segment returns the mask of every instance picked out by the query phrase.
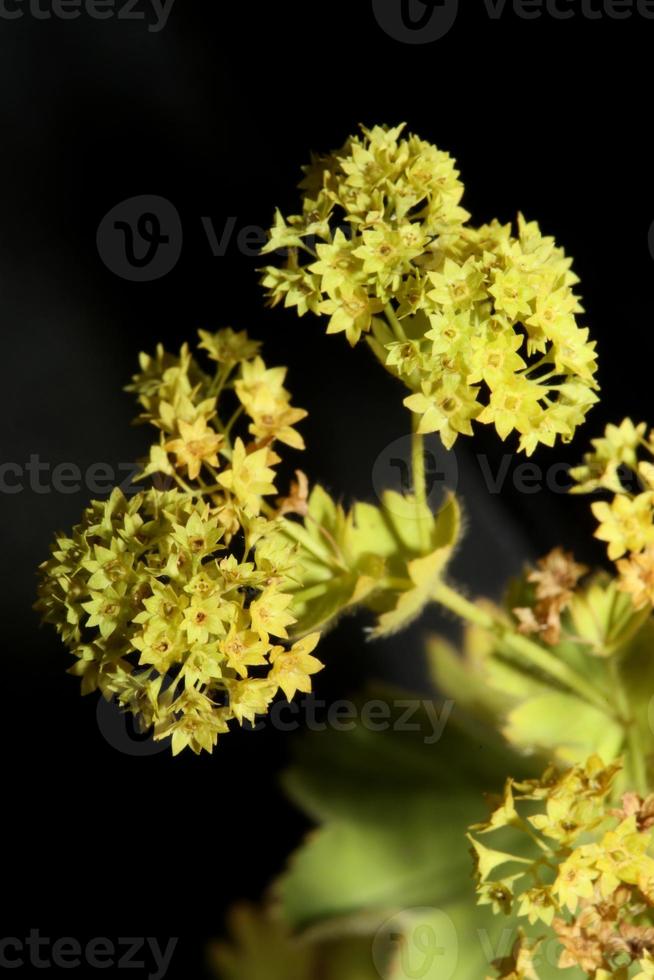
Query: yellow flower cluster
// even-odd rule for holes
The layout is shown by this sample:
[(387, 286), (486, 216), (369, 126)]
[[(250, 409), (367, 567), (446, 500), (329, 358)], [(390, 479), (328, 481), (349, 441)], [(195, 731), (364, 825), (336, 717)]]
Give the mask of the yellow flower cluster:
[[(635, 793), (623, 794), (621, 808), (607, 805), (620, 764), (606, 767), (596, 755), (583, 764), (561, 774), (550, 768), (541, 779), (518, 782), (508, 779), (502, 798), (486, 823), (473, 826), (469, 836), (475, 856), (479, 904), (491, 904), (494, 909), (552, 927), (563, 948), (558, 964), (560, 968), (577, 967), (598, 980), (626, 980), (630, 967), (639, 965), (646, 976), (654, 946), (654, 861), (653, 852), (654, 795), (644, 800)], [(494, 850), (482, 843), (478, 837), (498, 832), (509, 836), (511, 850)], [(524, 970), (513, 973), (517, 977), (537, 977), (535, 958), (523, 955)], [(517, 835), (531, 842), (536, 854), (527, 858)], [(497, 876), (497, 868), (512, 865), (506, 874)]]
[(379, 361), (412, 391), (404, 403), (416, 415), (420, 433), (437, 431), (448, 448), (460, 434), (471, 434), (473, 420), (493, 424), (502, 439), (517, 430), (521, 448), (529, 455), (540, 442), (551, 446), (559, 435), (568, 441), (595, 400), (595, 346), (575, 317), (582, 309), (571, 288), (578, 281), (564, 252), (533, 223), (518, 217), (517, 233), (496, 221), (478, 228), (468, 225), (469, 214), (459, 205), (464, 190), (452, 157), (414, 135), (402, 137), (403, 127), (375, 127), (349, 139), (339, 151), (315, 158), (304, 170), (302, 213), (284, 218), (278, 211), (264, 252), (284, 253), (284, 265), (266, 267), (262, 281), (270, 302), (329, 317), (327, 333), (344, 332), (352, 345), (364, 334)]
[[(195, 482), (203, 471), (214, 478), (220, 455), (232, 459), (230, 436), (235, 425), (244, 413), (250, 420), (247, 431), (253, 438), (247, 445), (247, 479), (255, 494), (247, 505), (258, 513), (257, 495), (273, 493), (275, 489), (256, 489), (270, 486), (272, 472), (269, 467), (280, 461), (270, 446), (275, 440), (297, 449), (304, 449), (303, 439), (293, 426), (307, 415), (306, 410), (291, 407), (289, 392), (283, 387), (286, 368), (268, 368), (258, 353), (259, 344), (249, 339), (244, 331), (239, 333), (227, 328), (213, 334), (200, 330), (201, 347), (216, 366), (212, 374), (205, 372), (184, 343), (178, 355), (168, 354), (160, 344), (155, 355), (140, 354), (140, 370), (126, 390), (136, 393), (142, 409), (139, 421), (152, 423), (160, 432), (159, 442), (151, 447), (150, 457), (142, 475), (166, 474), (174, 478), (182, 489), (187, 489), (182, 475)], [(242, 487), (241, 469), (246, 453), (243, 440), (236, 439), (235, 458), (231, 468)], [(217, 418), (218, 398), (222, 408), (231, 395), (233, 413), (226, 421)]]
[[(158, 349), (154, 357), (141, 355), (141, 369), (130, 388), (138, 393), (143, 415), (161, 432), (142, 474), (168, 480), (172, 488), (146, 490), (127, 498), (117, 489), (106, 502), (94, 501), (70, 536), (58, 536), (50, 559), (42, 565), (39, 607), (45, 621), (53, 623), (77, 660), (71, 672), (81, 677), (83, 694), (98, 689), (135, 715), (144, 729), (154, 726), (154, 738), (171, 737), (173, 754), (188, 746), (194, 751), (211, 750), (232, 719), (243, 723), (266, 711), (279, 689), (289, 698), (311, 689), (311, 678), (322, 666), (312, 654), (320, 636), (316, 632), (290, 642), (288, 631), (296, 621), (289, 609), (300, 572), (294, 547), (280, 532), (279, 521), (263, 497), (275, 492), (273, 465), (280, 460), (271, 446), (276, 439), (301, 449), (303, 440), (291, 426), (307, 413), (291, 407), (288, 392), (282, 387), (285, 369), (267, 369), (247, 335), (226, 330), (214, 335), (202, 333), (202, 345), (217, 365), (213, 375), (205, 373), (184, 345), (177, 357)], [(234, 427), (243, 413), (250, 419), (246, 437), (234, 437)], [(230, 397), (232, 414), (226, 422), (218, 411)]]
[[(636, 609), (647, 608), (654, 603), (654, 463), (650, 460), (654, 454), (654, 436), (644, 422), (636, 425), (627, 417), (618, 426), (607, 425), (604, 436), (592, 441), (593, 450), (585, 455), (583, 465), (572, 469), (571, 476), (578, 482), (572, 492), (589, 493), (601, 490), (612, 494), (611, 501), (596, 501), (590, 506), (600, 525), (594, 535), (608, 544), (608, 558), (617, 562), (620, 587), (631, 595)], [(640, 458), (645, 454), (651, 458)]]

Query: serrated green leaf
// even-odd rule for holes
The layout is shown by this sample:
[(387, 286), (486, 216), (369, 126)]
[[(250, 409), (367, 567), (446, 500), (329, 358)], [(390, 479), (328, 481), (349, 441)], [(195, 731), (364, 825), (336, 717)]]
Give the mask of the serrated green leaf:
[(449, 497), (440, 512), (434, 517), (426, 507), (418, 508), (415, 499), (391, 492), (384, 494), (381, 507), (359, 502), (346, 514), (320, 486), (312, 490), (303, 529), (286, 522), (281, 531), (298, 549), (302, 586), (295, 589), (292, 611), (298, 622), (294, 632), (301, 634), (326, 626), (346, 610), (362, 604), (381, 615), (373, 635), (381, 636), (404, 627), (420, 614), (448, 561), (457, 542), (460, 528), (460, 510), (454, 497)]
[[(285, 917), (296, 929), (313, 931), (318, 923), (343, 922), (353, 917), (378, 914), (379, 928), (371, 937), (373, 954), (381, 932), (395, 926), (394, 912), (406, 916), (419, 909), (417, 922), (424, 923), (424, 908), (435, 912), (434, 930), (444, 914), (454, 925), (458, 953), (451, 980), (476, 980), (490, 974), (489, 960), (507, 954), (517, 923), (477, 906), (471, 874), (472, 864), (465, 835), (466, 827), (484, 814), (482, 790), (498, 789), (508, 772), (527, 774), (526, 762), (499, 747), (477, 742), (453, 724), (448, 724), (439, 743), (427, 746), (420, 733), (393, 731), (373, 732), (360, 725), (352, 732), (315, 734), (301, 740), (297, 762), (285, 780), (292, 797), (323, 824), (297, 852), (277, 888)], [(402, 980), (411, 973), (401, 971), (424, 965), (418, 954), (422, 948), (408, 931), (396, 952), (396, 972), (383, 975)], [(439, 953), (423, 974), (426, 978), (442, 980), (445, 961)], [(543, 971), (543, 979), (553, 974)], [(406, 957), (400, 962), (401, 948)]]
[(589, 756), (595, 753), (607, 762), (613, 760), (619, 755), (624, 739), (624, 729), (605, 713), (584, 701), (571, 695), (553, 692), (527, 700), (509, 712), (503, 731), (508, 740), (515, 745), (531, 751), (540, 750), (567, 764), (583, 764)]
[(571, 599), (568, 610), (568, 614), (574, 633), (583, 638), (596, 656), (605, 657), (610, 656), (634, 635), (652, 614), (648, 608), (639, 611), (634, 608), (630, 595), (619, 590), (617, 581), (603, 574), (598, 574), (593, 577), (584, 589), (577, 591)]
[[(434, 550), (427, 554), (407, 561), (405, 570), (414, 586), (399, 594), (394, 606), (381, 614), (372, 634), (375, 638), (393, 633), (407, 626), (418, 617), (431, 598), (436, 585), (443, 573), (451, 557), (458, 540), (460, 525), (460, 510), (454, 497), (450, 496), (441, 510), (435, 518), (431, 517), (430, 545)], [(405, 517), (399, 526), (396, 513), (393, 526), (398, 528), (398, 535), (404, 531), (402, 539), (405, 545), (409, 539), (406, 532), (410, 529), (412, 533), (417, 533), (415, 517), (411, 524)], [(400, 498), (406, 503), (409, 498)]]
[(288, 926), (269, 908), (258, 908), (244, 904), (233, 907), (229, 914), (230, 940), (212, 944), (209, 951), (209, 962), (218, 980), (314, 980), (318, 977), (328, 980), (380, 980), (370, 953), (369, 936), (352, 934), (347, 923), (329, 937), (310, 941), (293, 936)]

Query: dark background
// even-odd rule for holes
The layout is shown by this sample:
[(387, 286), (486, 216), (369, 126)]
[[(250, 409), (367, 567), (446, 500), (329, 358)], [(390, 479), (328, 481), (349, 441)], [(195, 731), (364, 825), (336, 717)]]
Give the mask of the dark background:
[[(647, 232), (654, 217), (651, 150), (651, 60), (654, 20), (520, 20), (509, 8), (497, 22), (489, 19), (480, 0), (468, 0), (449, 34), (432, 44), (407, 45), (383, 33), (368, 2), (235, 4), (177, 0), (166, 28), (153, 34), (143, 21), (0, 19), (1, 238), (2, 353), (2, 459), (24, 466), (35, 453), (47, 464), (129, 461), (143, 451), (148, 434), (129, 425), (135, 407), (121, 389), (135, 368), (137, 352), (162, 340), (173, 349), (200, 328), (234, 325), (263, 339), (268, 361), (289, 364), (294, 401), (312, 413), (303, 428), (309, 449), (298, 464), (344, 498), (374, 498), (373, 464), (386, 445), (408, 431), (400, 391), (360, 347), (351, 352), (342, 337), (325, 337), (323, 323), (263, 307), (254, 258), (231, 241), (224, 256), (213, 257), (200, 218), (210, 217), (219, 234), (230, 216), (242, 227), (269, 224), (274, 205), (294, 209), (299, 168), (311, 150), (335, 147), (360, 123), (408, 121), (410, 128), (456, 156), (467, 190), (464, 202), (476, 223), (524, 211), (573, 254), (591, 329), (599, 344), (603, 400), (572, 447), (537, 453), (538, 465), (576, 460), (607, 420), (650, 419), (652, 271)], [(4, 794), (2, 934), (25, 937), (32, 926), (48, 936), (182, 936), (169, 976), (202, 976), (202, 944), (220, 931), (224, 909), (236, 898), (257, 896), (306, 828), (275, 787), (292, 740), (275, 732), (225, 736), (213, 757), (149, 755), (142, 745), (124, 755), (97, 723), (96, 698), (80, 699), (77, 682), (63, 672), (71, 661), (52, 631), (38, 629), (33, 603), (36, 564), (45, 557), (53, 530), (74, 524), (89, 493), (39, 493), (27, 486), (19, 494), (2, 493), (4, 642), (2, 694)], [(456, 447), (469, 531), (455, 570), (472, 593), (497, 593), (504, 577), (561, 540), (585, 560), (601, 561), (586, 500), (546, 492), (517, 493), (509, 476), (502, 498), (487, 493), (473, 455), (487, 452), (493, 470), (513, 447), (486, 433)], [(95, 235), (101, 218), (121, 200), (141, 194), (159, 194), (175, 204), (183, 225), (183, 251), (175, 269), (155, 282), (129, 282), (113, 274), (99, 258)], [(325, 641), (318, 694), (341, 697), (373, 675), (419, 684), (420, 640), (428, 626), (447, 626), (435, 611), (400, 642), (363, 646), (360, 620), (348, 621)]]

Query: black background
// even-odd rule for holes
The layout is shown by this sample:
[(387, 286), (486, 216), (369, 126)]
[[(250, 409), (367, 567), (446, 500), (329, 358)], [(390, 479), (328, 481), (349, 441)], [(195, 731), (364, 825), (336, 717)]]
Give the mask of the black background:
[[(121, 463), (142, 453), (147, 433), (130, 427), (134, 404), (121, 389), (135, 368), (136, 353), (162, 340), (173, 349), (200, 328), (234, 325), (263, 339), (268, 361), (287, 364), (295, 402), (311, 410), (303, 429), (309, 448), (298, 464), (344, 498), (373, 498), (372, 466), (386, 445), (408, 431), (399, 388), (358, 348), (351, 352), (342, 337), (325, 337), (322, 323), (263, 307), (254, 258), (231, 243), (223, 257), (213, 257), (200, 218), (210, 217), (219, 233), (230, 216), (242, 227), (269, 224), (274, 205), (294, 209), (299, 168), (311, 150), (339, 146), (358, 123), (407, 121), (411, 129), (457, 157), (474, 221), (533, 217), (574, 256), (590, 327), (599, 344), (603, 398), (572, 447), (536, 453), (539, 466), (578, 458), (606, 420), (650, 418), (652, 271), (647, 232), (654, 217), (651, 156), (651, 73), (654, 20), (524, 19), (507, 10), (498, 21), (489, 19), (480, 0), (467, 0), (451, 32), (433, 44), (407, 46), (384, 34), (368, 2), (236, 4), (178, 0), (165, 30), (150, 33), (144, 21), (0, 19), (1, 222), (0, 291), (2, 298), (2, 460), (25, 465), (33, 453), (46, 463)], [(75, 523), (89, 493), (38, 493), (28, 487), (18, 494), (1, 493), (3, 548), (3, 934), (24, 937), (32, 926), (48, 936), (182, 936), (169, 976), (202, 976), (203, 943), (221, 930), (223, 911), (236, 898), (257, 896), (306, 828), (275, 787), (292, 740), (275, 732), (226, 736), (213, 757), (123, 755), (106, 740), (96, 722), (96, 697), (80, 699), (77, 682), (63, 672), (69, 658), (52, 631), (39, 630), (32, 608), (36, 564), (45, 557), (53, 530)], [(504, 576), (561, 540), (584, 559), (601, 561), (586, 501), (547, 492), (520, 494), (509, 485), (500, 499), (485, 490), (473, 453), (487, 453), (494, 469), (507, 448), (486, 432), (457, 450), (468, 514), (468, 535), (455, 569), (471, 592), (497, 592)], [(153, 283), (131, 283), (114, 275), (99, 258), (95, 233), (104, 214), (123, 199), (142, 194), (162, 194), (179, 210), (184, 231), (182, 257), (172, 272)], [(360, 621), (348, 621), (325, 641), (318, 693), (340, 697), (374, 674), (418, 684), (421, 640), (427, 626), (446, 626), (436, 612), (399, 642), (364, 646)]]

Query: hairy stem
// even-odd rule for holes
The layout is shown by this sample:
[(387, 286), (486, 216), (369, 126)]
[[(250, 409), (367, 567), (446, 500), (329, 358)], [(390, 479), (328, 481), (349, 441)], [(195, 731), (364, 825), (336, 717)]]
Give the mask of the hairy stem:
[(430, 538), (429, 506), (427, 498), (424, 453), (424, 436), (417, 431), (418, 417), (414, 416), (411, 448), (412, 458), (412, 480), (415, 497), (421, 547), (424, 554), (429, 550)]
[(569, 666), (540, 645), (527, 637), (517, 633), (512, 627), (490, 612), (486, 611), (467, 599), (442, 581), (431, 594), (433, 599), (453, 612), (461, 618), (481, 627), (494, 635), (503, 642), (504, 646), (525, 663), (548, 675), (587, 701), (610, 715), (614, 714), (613, 708), (598, 690)]
[(648, 792), (648, 783), (645, 754), (640, 731), (636, 720), (633, 716), (627, 695), (620, 674), (619, 663), (614, 655), (608, 659), (609, 672), (621, 723), (625, 731), (625, 739), (632, 786), (635, 791), (644, 797)]

